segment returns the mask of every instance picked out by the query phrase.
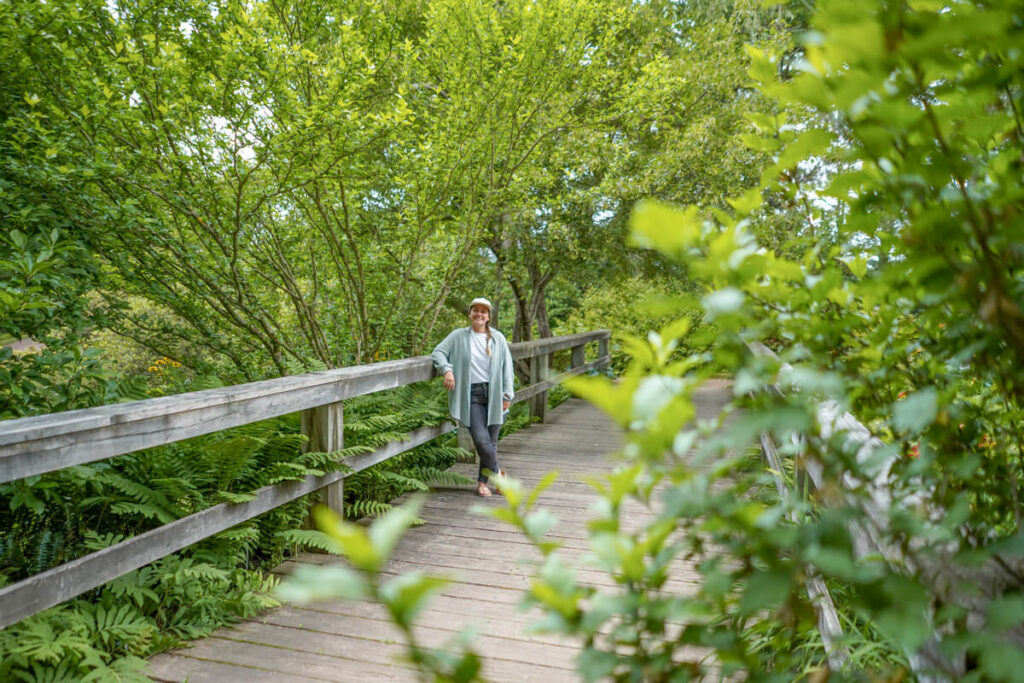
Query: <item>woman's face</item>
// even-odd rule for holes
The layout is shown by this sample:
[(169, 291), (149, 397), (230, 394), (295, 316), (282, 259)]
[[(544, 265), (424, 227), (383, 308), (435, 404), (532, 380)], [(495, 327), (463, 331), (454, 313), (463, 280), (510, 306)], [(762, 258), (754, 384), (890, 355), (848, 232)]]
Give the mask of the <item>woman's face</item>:
[(469, 316), (472, 324), (476, 327), (482, 327), (490, 320), (490, 311), (486, 306), (480, 305), (475, 305), (471, 307)]

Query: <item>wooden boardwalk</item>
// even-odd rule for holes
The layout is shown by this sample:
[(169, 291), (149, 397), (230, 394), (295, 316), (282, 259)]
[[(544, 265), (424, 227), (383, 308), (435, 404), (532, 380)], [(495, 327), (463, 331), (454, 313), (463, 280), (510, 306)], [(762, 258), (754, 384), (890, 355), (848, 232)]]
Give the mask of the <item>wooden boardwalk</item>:
[[(475, 627), (474, 649), (484, 657), (484, 676), (494, 681), (548, 681), (575, 680), (574, 661), (580, 645), (560, 637), (526, 634), (524, 627), (539, 616), (539, 612), (522, 612), (518, 607), (539, 555), (518, 532), (492, 519), (468, 512), (476, 503), (502, 505), (502, 498), (481, 499), (468, 489), (440, 489), (429, 496), (420, 515), (427, 523), (410, 530), (393, 556), (388, 571), (398, 573), (415, 570), (452, 577), (456, 580), (431, 602), (418, 621), (418, 634), (427, 645), (442, 645), (464, 627)], [(219, 631), (185, 649), (159, 655), (150, 660), (151, 674), (156, 680), (202, 682), (415, 680), (415, 672), (402, 659), (403, 639), (376, 604), (340, 601), (299, 607), (290, 604)], [(621, 434), (599, 410), (574, 398), (549, 413), (547, 423), (531, 425), (499, 442), (499, 463), (529, 487), (555, 468), (562, 474), (539, 500), (561, 520), (551, 532), (563, 542), (562, 556), (578, 567), (580, 578), (595, 585), (614, 585), (606, 575), (580, 564), (587, 550), (586, 523), (595, 493), (582, 479), (609, 471), (613, 463), (606, 457), (620, 445)], [(698, 404), (700, 418), (715, 415), (727, 398), (728, 388), (705, 390)], [(697, 581), (692, 571), (681, 564), (666, 588), (686, 593)], [(296, 562), (323, 564), (344, 562), (338, 557), (303, 553), (277, 569), (286, 574)], [(635, 504), (624, 518), (638, 525), (651, 513)], [(459, 469), (475, 478), (475, 465), (459, 465)]]

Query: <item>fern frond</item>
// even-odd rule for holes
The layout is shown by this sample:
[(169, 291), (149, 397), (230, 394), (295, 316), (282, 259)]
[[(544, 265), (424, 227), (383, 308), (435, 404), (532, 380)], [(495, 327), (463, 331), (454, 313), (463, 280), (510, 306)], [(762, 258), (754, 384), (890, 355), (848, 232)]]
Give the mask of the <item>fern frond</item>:
[(475, 480), (460, 473), (447, 470), (442, 470), (434, 468), (418, 468), (409, 471), (410, 476), (413, 476), (421, 481), (434, 485), (453, 486), (463, 486), (475, 484)]
[(298, 529), (281, 530), (275, 535), (275, 539), (285, 544), (314, 549), (335, 554), (342, 554), (343, 550), (339, 542), (330, 536), (318, 530)]
[(120, 602), (125, 602), (126, 598), (139, 607), (148, 604), (159, 604), (160, 597), (153, 589), (146, 585), (148, 578), (152, 573), (143, 571), (130, 572), (108, 583), (104, 588)]
[(83, 537), (83, 543), (86, 548), (92, 551), (98, 551), (125, 540), (126, 536), (122, 534), (110, 533), (101, 534), (90, 530), (84, 532)]
[(101, 606), (97, 607), (94, 613), (95, 621), (94, 641), (101, 643), (107, 650), (122, 649), (133, 654), (145, 653), (156, 631), (156, 625), (139, 613), (134, 605), (125, 604), (107, 609)]
[(395, 472), (386, 471), (381, 474), (384, 478), (398, 485), (402, 493), (415, 490), (424, 491), (429, 491), (429, 487), (422, 481), (416, 478)]
[(265, 440), (249, 436), (241, 436), (208, 443), (204, 449), (202, 455), (211, 472), (215, 489), (226, 490), (231, 488), (231, 484), (243, 474), (259, 449), (265, 444)]
[(176, 518), (171, 510), (173, 505), (163, 493), (145, 484), (127, 478), (116, 472), (108, 470), (97, 475), (96, 480), (101, 483), (107, 485), (126, 496), (132, 501), (161, 511), (162, 521), (172, 521)]
[(375, 415), (367, 415), (355, 420), (347, 420), (344, 425), (345, 431), (350, 432), (354, 435), (393, 429), (402, 422), (402, 416), (397, 414), (379, 414)]
[(219, 533), (212, 537), (214, 539), (227, 541), (243, 549), (247, 552), (254, 552), (261, 538), (260, 530), (253, 523), (247, 523)]
[(112, 504), (109, 509), (111, 513), (120, 516), (127, 516), (140, 515), (145, 518), (156, 520), (164, 524), (174, 521), (177, 517), (161, 507), (144, 503), (122, 502)]
[(355, 520), (365, 517), (378, 517), (392, 510), (393, 506), (389, 503), (371, 500), (358, 500), (350, 504), (345, 504), (345, 518)]
[(216, 497), (231, 503), (244, 503), (253, 500), (257, 495), (253, 492), (238, 493), (227, 491), (218, 491)]

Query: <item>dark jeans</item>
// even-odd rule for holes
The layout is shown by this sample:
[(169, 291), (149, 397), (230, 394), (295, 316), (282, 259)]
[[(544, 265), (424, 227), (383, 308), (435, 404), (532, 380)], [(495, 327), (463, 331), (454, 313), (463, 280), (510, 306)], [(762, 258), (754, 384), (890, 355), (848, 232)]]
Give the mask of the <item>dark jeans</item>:
[(496, 447), (501, 424), (487, 425), (488, 409), (488, 383), (476, 383), (471, 385), (471, 406), (469, 430), (479, 457), (479, 469), (478, 482), (487, 483), (489, 476), (499, 472)]

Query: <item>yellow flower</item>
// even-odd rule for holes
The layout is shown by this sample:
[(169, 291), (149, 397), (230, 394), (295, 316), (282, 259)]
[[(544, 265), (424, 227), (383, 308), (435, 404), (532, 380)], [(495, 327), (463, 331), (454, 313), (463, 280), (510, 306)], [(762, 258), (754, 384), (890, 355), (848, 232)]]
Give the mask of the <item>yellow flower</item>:
[(154, 365), (155, 366), (149, 366), (147, 369), (148, 372), (158, 372), (159, 368), (158, 367)]
[(176, 368), (181, 366), (180, 362), (174, 361), (172, 362), (172, 366)]

